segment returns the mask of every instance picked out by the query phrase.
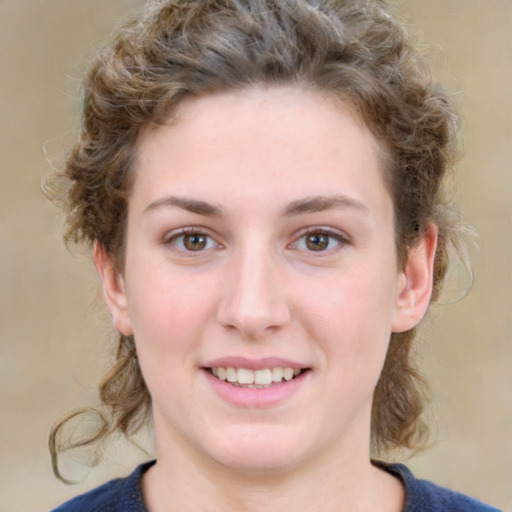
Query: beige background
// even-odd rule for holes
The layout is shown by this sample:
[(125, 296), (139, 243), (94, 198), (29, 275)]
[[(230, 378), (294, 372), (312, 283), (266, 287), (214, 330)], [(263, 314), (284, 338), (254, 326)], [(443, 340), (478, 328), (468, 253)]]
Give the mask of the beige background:
[[(0, 370), (0, 510), (8, 512), (43, 511), (111, 476), (126, 474), (145, 454), (119, 444), (111, 445), (101, 466), (88, 475), (67, 461), (70, 473), (84, 477), (84, 483), (70, 488), (52, 478), (46, 438), (51, 424), (70, 409), (96, 401), (95, 383), (105, 366), (108, 322), (102, 310), (95, 276), (87, 256), (68, 253), (60, 239), (60, 214), (40, 196), (39, 182), (52, 166), (59, 166), (73, 136), (79, 109), (76, 97), (77, 80), (89, 56), (121, 17), (141, 6), (141, 0), (0, 0), (0, 207), (1, 211)], [(435, 73), (452, 94), (464, 118), (463, 130), (467, 152), (460, 169), (460, 200), (467, 219), (480, 233), (480, 252), (473, 255), (476, 280), (472, 293), (460, 303), (436, 308), (424, 331), (422, 356), (425, 370), (434, 383), (437, 442), (429, 451), (409, 462), (417, 474), (512, 510), (512, 199), (512, 2), (508, 0), (401, 0), (401, 9), (436, 69)]]

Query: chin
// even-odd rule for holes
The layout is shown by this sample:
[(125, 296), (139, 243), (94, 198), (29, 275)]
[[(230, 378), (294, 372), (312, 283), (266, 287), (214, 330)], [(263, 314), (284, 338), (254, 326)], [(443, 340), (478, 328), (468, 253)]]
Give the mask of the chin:
[(286, 471), (296, 466), (299, 462), (301, 455), (300, 442), (296, 442), (293, 435), (284, 436), (262, 426), (260, 430), (256, 427), (243, 432), (234, 433), (222, 442), (215, 443), (215, 448), (209, 452), (217, 462), (226, 468), (242, 473), (277, 473)]
[(218, 462), (227, 469), (242, 474), (258, 475), (259, 474), (264, 475), (268, 474), (283, 473), (290, 470), (298, 465), (298, 459), (290, 454), (282, 453), (272, 453), (268, 452), (264, 453), (260, 450), (254, 450), (250, 452), (242, 452), (227, 454), (223, 454), (223, 457)]

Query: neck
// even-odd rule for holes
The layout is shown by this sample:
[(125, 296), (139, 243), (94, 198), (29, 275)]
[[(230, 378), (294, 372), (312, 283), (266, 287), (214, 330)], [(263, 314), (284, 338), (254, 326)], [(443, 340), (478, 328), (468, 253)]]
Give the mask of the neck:
[(307, 464), (299, 463), (295, 466), (272, 471), (235, 471), (210, 460), (199, 462), (184, 452), (176, 445), (166, 453), (172, 453), (172, 458), (159, 457), (158, 461), (145, 475), (143, 481), (143, 492), (149, 512), (169, 512), (168, 504), (172, 504), (172, 509), (187, 512), (201, 510), (212, 512), (231, 510), (243, 510), (249, 512), (260, 512), (270, 508), (278, 510), (337, 512), (401, 512), (405, 496), (401, 484), (395, 477), (371, 465), (368, 451), (349, 448), (342, 457), (335, 447)]

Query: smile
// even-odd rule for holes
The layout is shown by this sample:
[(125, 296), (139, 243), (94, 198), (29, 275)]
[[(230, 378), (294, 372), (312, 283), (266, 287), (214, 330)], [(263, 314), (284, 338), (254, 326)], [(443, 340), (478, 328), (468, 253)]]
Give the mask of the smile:
[(213, 367), (209, 369), (212, 374), (220, 380), (228, 382), (235, 386), (254, 388), (267, 387), (284, 381), (289, 381), (301, 374), (304, 370), (287, 367), (281, 367), (267, 368), (255, 370), (245, 368), (225, 367)]

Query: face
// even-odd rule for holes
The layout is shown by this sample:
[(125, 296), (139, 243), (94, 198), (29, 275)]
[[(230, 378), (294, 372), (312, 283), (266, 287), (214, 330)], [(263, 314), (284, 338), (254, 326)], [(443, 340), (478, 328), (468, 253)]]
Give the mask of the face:
[(281, 470), (357, 452), (368, 452), (372, 395), (381, 371), (391, 332), (411, 328), (425, 311), (417, 305), (419, 275), (431, 266), (428, 247), (403, 269), (398, 269), (393, 226), (393, 206), (381, 172), (379, 149), (374, 138), (352, 111), (315, 93), (287, 88), (254, 90), (210, 96), (183, 103), (173, 124), (145, 131), (141, 140), (133, 192), (129, 204), (125, 267), (121, 275), (114, 272), (107, 256), (97, 251), (96, 260), (115, 325), (121, 332), (135, 336), (142, 371), (151, 394), (159, 459), (179, 453), (200, 462), (247, 471)]

